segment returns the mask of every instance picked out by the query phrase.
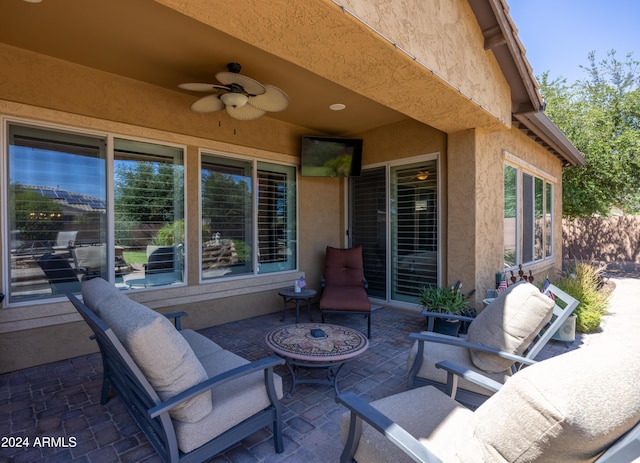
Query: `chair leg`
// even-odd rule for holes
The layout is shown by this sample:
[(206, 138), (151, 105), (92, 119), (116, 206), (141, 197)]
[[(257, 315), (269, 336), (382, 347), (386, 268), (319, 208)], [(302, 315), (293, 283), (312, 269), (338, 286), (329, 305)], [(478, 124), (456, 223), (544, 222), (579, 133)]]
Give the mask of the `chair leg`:
[(323, 312), (321, 312), (321, 323), (323, 323), (324, 325), (325, 321), (325, 313)]

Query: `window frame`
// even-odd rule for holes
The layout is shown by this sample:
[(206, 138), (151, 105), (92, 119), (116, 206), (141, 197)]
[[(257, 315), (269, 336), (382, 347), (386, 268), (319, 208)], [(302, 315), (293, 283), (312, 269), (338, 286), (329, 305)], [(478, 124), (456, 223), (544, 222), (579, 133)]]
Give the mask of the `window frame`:
[[(299, 231), (298, 222), (299, 214), (298, 210), (299, 196), (299, 170), (296, 164), (271, 159), (255, 158), (201, 147), (198, 158), (198, 218), (199, 230), (203, 229), (204, 224), (203, 215), (203, 193), (202, 189), (203, 157), (217, 158), (223, 161), (227, 160), (231, 162), (247, 163), (250, 167), (251, 185), (251, 214), (249, 227), (251, 232), (251, 249), (256, 250), (251, 253), (250, 271), (235, 275), (231, 273), (214, 277), (204, 277), (203, 266), (203, 241), (202, 232), (198, 233), (199, 255), (198, 271), (200, 284), (212, 284), (234, 280), (297, 272), (299, 268)], [(270, 164), (280, 169), (290, 169), (291, 178), (286, 180), (293, 182), (293, 192), (295, 199), (292, 209), (294, 215), (293, 219), (287, 216), (287, 223), (293, 221), (293, 229), (295, 236), (291, 241), (295, 242), (293, 249), (294, 256), (291, 268), (265, 272), (259, 270), (261, 266), (257, 256), (259, 230), (258, 232), (259, 220), (258, 214), (259, 208), (259, 196), (258, 174), (260, 170), (260, 165)]]
[[(555, 200), (554, 196), (558, 181), (551, 175), (506, 152), (503, 163), (503, 179), (505, 179), (505, 169), (509, 167), (515, 170), (515, 189), (516, 193), (515, 204), (516, 215), (515, 220), (515, 264), (509, 267), (505, 266), (503, 272), (518, 269), (520, 265), (524, 267), (555, 259), (554, 230), (556, 218), (554, 212)], [(503, 261), (505, 261), (505, 234), (507, 229), (505, 219), (506, 192), (503, 180)], [(525, 249), (525, 237), (530, 237), (529, 250)], [(539, 233), (540, 241), (540, 247), (536, 249), (536, 233)], [(530, 252), (532, 259), (525, 261), (525, 252)], [(540, 198), (535, 197), (540, 184)], [(527, 232), (523, 227), (531, 225), (531, 230)], [(531, 213), (531, 217), (524, 217), (527, 210)], [(529, 187), (525, 184), (528, 177), (530, 182)], [(525, 198), (525, 192), (530, 194), (530, 198)], [(541, 204), (541, 210), (536, 209)]]
[[(104, 229), (99, 230), (105, 237), (108, 281), (115, 285), (116, 280), (115, 247), (115, 209), (114, 200), (115, 186), (114, 159), (115, 139), (133, 142), (139, 142), (179, 149), (182, 153), (182, 172), (185, 189), (180, 200), (184, 218), (187, 209), (186, 186), (188, 182), (188, 178), (186, 161), (187, 157), (187, 146), (183, 144), (170, 142), (163, 140), (139, 137), (112, 132), (81, 127), (37, 121), (31, 119), (11, 116), (0, 116), (0, 131), (2, 162), (0, 162), (0, 189), (2, 196), (0, 203), (2, 226), (0, 231), (2, 251), (2, 286), (7, 294), (4, 303), (5, 307), (22, 307), (57, 303), (66, 299), (65, 295), (52, 294), (46, 297), (15, 300), (11, 296), (11, 268), (9, 205), (10, 201), (9, 194), (10, 183), (8, 166), (9, 161), (10, 126), (19, 126), (74, 136), (103, 139), (105, 144), (105, 201), (106, 205)], [(185, 259), (183, 263), (183, 277), (181, 282), (175, 283), (175, 286), (185, 286), (187, 282), (187, 263), (186, 258), (188, 254), (185, 248)], [(168, 288), (167, 284), (160, 286), (128, 289), (127, 291), (149, 291)], [(187, 234), (187, 225), (185, 220), (185, 237)]]

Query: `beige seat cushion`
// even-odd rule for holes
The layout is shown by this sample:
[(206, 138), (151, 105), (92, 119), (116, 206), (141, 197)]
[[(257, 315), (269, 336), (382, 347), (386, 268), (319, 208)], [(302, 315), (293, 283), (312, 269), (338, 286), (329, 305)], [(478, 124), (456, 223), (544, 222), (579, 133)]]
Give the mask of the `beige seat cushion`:
[[(449, 397), (433, 387), (428, 386), (413, 389), (372, 402), (371, 405), (403, 428), (427, 447), (441, 459), (447, 462), (454, 462), (452, 439), (451, 432), (465, 426), (471, 420), (472, 412)], [(368, 425), (364, 423), (362, 436), (359, 442), (355, 458), (358, 463), (394, 463), (411, 462), (412, 460), (387, 439)], [(341, 435), (343, 444), (347, 438), (350, 413), (346, 412), (342, 417)]]
[[(552, 299), (540, 292), (538, 288), (529, 283), (523, 282), (510, 287), (483, 310), (470, 325), (468, 331), (468, 341), (521, 356), (540, 331), (551, 319), (554, 303)], [(513, 362), (487, 353), (471, 351), (471, 360), (479, 368), (487, 372), (502, 372), (510, 368)]]
[[(447, 371), (435, 367), (437, 363), (447, 360), (473, 371), (479, 371), (479, 369), (472, 363), (469, 349), (459, 346), (455, 346), (432, 342), (425, 342), (424, 349), (423, 361), (420, 369), (417, 373), (417, 377), (445, 385), (447, 381)], [(493, 393), (460, 377), (458, 384), (459, 388), (487, 396)], [(487, 376), (496, 381), (503, 383), (511, 376), (511, 371), (507, 370), (499, 373), (490, 373), (481, 371), (483, 375)], [(411, 369), (417, 352), (417, 340), (408, 356), (407, 368)], [(446, 337), (446, 336), (438, 333), (430, 332), (423, 333), (431, 336)]]
[[(212, 412), (197, 422), (190, 422), (174, 421), (179, 449), (184, 452), (188, 452), (200, 446), (269, 406), (270, 402), (267, 395), (264, 379), (264, 373), (259, 371), (217, 386), (212, 391)], [(226, 350), (220, 350), (200, 358), (209, 378), (250, 362)], [(278, 375), (274, 375), (274, 383), (278, 399), (282, 399), (282, 380)]]
[(482, 461), (518, 463), (587, 463), (594, 459), (640, 420), (640, 354), (619, 348), (590, 346), (537, 363), (524, 369), (512, 377), (503, 388), (478, 408), (468, 426), (460, 430), (456, 446), (462, 461)]
[[(130, 299), (110, 284), (110, 291), (105, 291), (105, 286), (94, 279), (83, 283), (83, 298), (94, 303), (100, 317), (113, 331), (154, 389), (162, 401), (166, 400), (207, 379), (207, 374), (187, 341), (166, 317)], [(172, 418), (188, 422), (197, 422), (212, 411), (211, 394), (207, 392), (199, 395), (175, 408), (169, 413)], [(93, 291), (99, 292), (102, 296), (97, 298)]]

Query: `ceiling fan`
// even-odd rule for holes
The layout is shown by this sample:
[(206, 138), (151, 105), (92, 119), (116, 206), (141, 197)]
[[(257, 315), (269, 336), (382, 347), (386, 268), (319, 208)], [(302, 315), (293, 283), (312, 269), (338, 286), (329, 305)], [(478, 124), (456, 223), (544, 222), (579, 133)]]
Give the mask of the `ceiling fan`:
[(267, 84), (262, 84), (240, 73), (241, 65), (237, 63), (229, 63), (227, 67), (228, 71), (223, 71), (216, 73), (215, 77), (222, 84), (196, 83), (185, 83), (178, 85), (181, 89), (200, 92), (217, 92), (199, 99), (192, 104), (191, 108), (194, 112), (203, 113), (213, 112), (225, 109), (230, 116), (239, 120), (254, 120), (259, 118), (267, 112), (277, 112), (282, 111), (288, 107), (289, 99), (285, 92), (274, 86)]

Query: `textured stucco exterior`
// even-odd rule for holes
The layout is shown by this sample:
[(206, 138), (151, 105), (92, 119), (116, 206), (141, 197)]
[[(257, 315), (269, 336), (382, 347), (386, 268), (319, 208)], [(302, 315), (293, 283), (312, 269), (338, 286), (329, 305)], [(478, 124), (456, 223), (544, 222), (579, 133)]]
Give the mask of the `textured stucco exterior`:
[[(210, 0), (157, 0), (157, 4), (179, 12), (190, 20), (221, 31), (270, 54), (275, 62), (287, 61), (401, 114), (401, 121), (348, 134), (364, 138), (364, 165), (380, 164), (418, 156), (436, 155), (440, 169), (441, 239), (440, 272), (444, 284), (461, 280), (466, 290), (476, 288), (478, 301), (494, 280), (494, 272), (502, 268), (502, 171), (506, 153), (555, 178), (555, 258), (533, 268), (541, 274), (560, 266), (561, 232), (561, 164), (555, 156), (511, 126), (510, 89), (493, 54), (483, 48), (483, 37), (467, 1), (415, 0), (403, 2), (354, 0), (338, 3), (327, 0), (217, 2), (213, 9)], [(311, 286), (319, 288), (326, 246), (346, 246), (347, 181), (340, 179), (298, 177), (298, 270), (231, 281), (199, 282), (199, 153), (219, 152), (299, 166), (299, 139), (311, 129), (266, 116), (252, 122), (233, 122), (224, 117), (220, 126), (212, 116), (189, 111), (193, 96), (112, 73), (0, 43), (0, 117), (97, 133), (118, 135), (185, 146), (186, 158), (186, 286), (131, 292), (130, 297), (160, 311), (187, 310), (186, 328), (200, 328), (282, 309), (277, 291), (304, 273)], [(0, 373), (95, 351), (87, 329), (68, 302), (52, 302), (0, 309)]]

